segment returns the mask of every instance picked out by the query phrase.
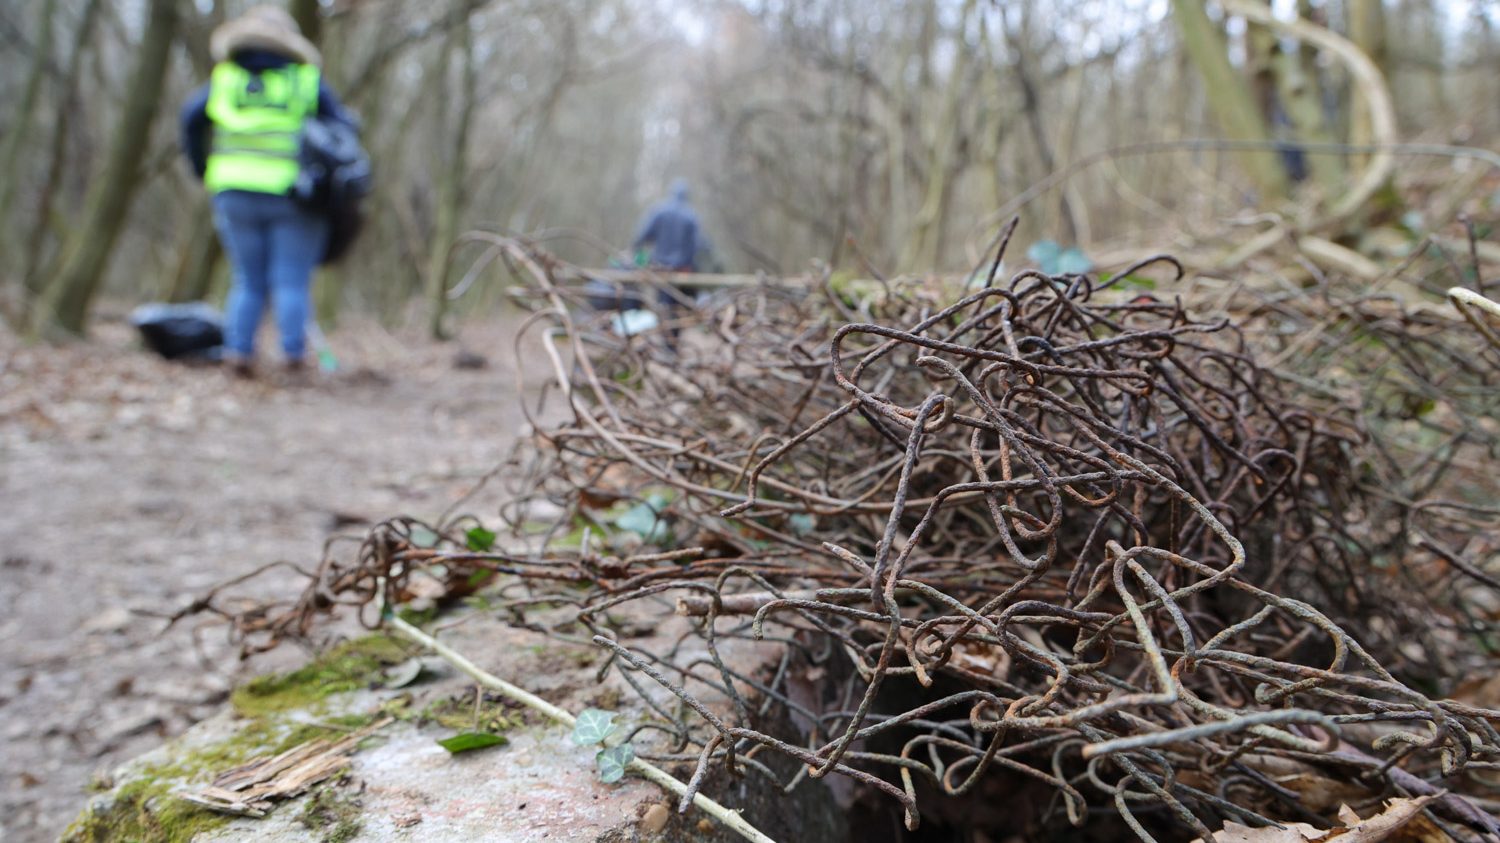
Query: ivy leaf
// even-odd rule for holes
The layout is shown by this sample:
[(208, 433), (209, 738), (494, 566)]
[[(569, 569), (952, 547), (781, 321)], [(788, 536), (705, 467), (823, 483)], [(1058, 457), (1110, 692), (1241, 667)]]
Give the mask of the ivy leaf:
[(466, 532), (466, 543), (469, 550), (482, 553), (491, 550), (497, 537), (496, 533), (477, 525)]
[(1093, 269), (1093, 262), (1077, 247), (1062, 248), (1058, 243), (1052, 240), (1036, 241), (1028, 250), (1027, 257), (1034, 262), (1043, 273), (1050, 275), (1082, 274)]
[(577, 719), (572, 739), (578, 745), (590, 745), (602, 743), (617, 727), (613, 720), (616, 713), (590, 708), (580, 713)]
[(612, 521), (615, 527), (639, 534), (646, 543), (655, 544), (663, 542), (668, 536), (669, 527), (662, 515), (672, 501), (669, 497), (658, 492), (654, 492), (645, 496), (644, 500), (631, 507)]
[(436, 742), (452, 754), (457, 754), (488, 747), (508, 744), (508, 739), (503, 736), (490, 733), (461, 733), (445, 739), (441, 739)]
[(629, 509), (615, 520), (614, 524), (624, 530), (636, 533), (648, 541), (658, 536), (663, 527), (659, 517), (659, 512), (648, 503), (643, 502)]
[(1042, 240), (1034, 243), (1027, 251), (1027, 257), (1038, 265), (1039, 270), (1047, 274), (1056, 274), (1059, 257), (1062, 251), (1060, 246), (1053, 240)]
[(1093, 269), (1093, 263), (1078, 247), (1069, 247), (1057, 256), (1056, 265), (1056, 274), (1072, 275), (1085, 273)]
[(610, 784), (617, 782), (623, 778), (626, 768), (634, 757), (633, 745), (628, 742), (611, 748), (601, 750), (596, 756), (600, 781)]
[(1132, 274), (1118, 277), (1118, 282), (1121, 287), (1128, 288), (1146, 290), (1153, 290), (1157, 289), (1157, 282), (1152, 279)]
[(411, 658), (386, 670), (383, 675), (383, 687), (389, 689), (396, 689), (405, 687), (417, 681), (423, 670), (423, 664), (421, 658)]

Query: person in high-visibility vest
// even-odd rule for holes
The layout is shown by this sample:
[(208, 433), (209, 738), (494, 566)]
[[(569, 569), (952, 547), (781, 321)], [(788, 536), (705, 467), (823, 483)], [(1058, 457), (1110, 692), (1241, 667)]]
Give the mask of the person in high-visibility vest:
[(301, 33), (294, 19), (280, 7), (258, 6), (213, 31), (209, 49), (216, 63), (209, 82), (190, 95), (181, 113), (181, 143), (191, 165), (213, 196), (215, 225), (233, 270), (233, 281), (226, 306), (225, 359), (239, 374), (251, 374), (256, 332), (269, 299), (288, 368), (300, 368), (304, 362), (312, 275), (324, 252), (328, 229), (327, 220), (289, 196), (298, 179), (301, 132), (305, 121), (314, 115), (357, 125), (320, 76), (320, 53)]

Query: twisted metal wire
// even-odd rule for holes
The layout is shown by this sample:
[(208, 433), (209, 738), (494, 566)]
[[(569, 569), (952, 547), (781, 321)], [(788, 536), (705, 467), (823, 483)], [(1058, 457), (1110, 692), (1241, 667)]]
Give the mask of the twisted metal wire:
[[(532, 323), (572, 420), (539, 429), (506, 469), (515, 496), (500, 512), (530, 553), (464, 550), (464, 519), (381, 523), (348, 560), (330, 552), (297, 603), (236, 618), (250, 648), (308, 633), (313, 616), (341, 604), (361, 609), (400, 603), (413, 571), (437, 572), (454, 595), (473, 589), (475, 571), (495, 572), (509, 622), (598, 646), (643, 699), (666, 743), (642, 757), (694, 765), (686, 806), (712, 769), (773, 777), (788, 789), (833, 773), (890, 796), (915, 829), (925, 800), (977, 793), (988, 782), (1024, 777), (1056, 795), (1038, 824), (1075, 828), (1109, 815), (1142, 840), (1205, 837), (1226, 819), (1258, 825), (1317, 817), (1282, 780), (1288, 770), (1365, 783), (1371, 795), (1448, 793), (1430, 804), (1428, 815), (1457, 839), (1500, 839), (1487, 799), (1500, 755), (1499, 713), (1415, 689), (1407, 619), (1363, 615), (1393, 553), (1404, 566), (1414, 552), (1490, 589), (1500, 584), (1481, 562), (1496, 511), (1472, 503), (1382, 495), (1360, 480), (1379, 434), (1364, 407), (1266, 369), (1228, 319), (1196, 320), (1180, 302), (1110, 289), (1126, 278), (1181, 269), (1169, 256), (1154, 257), (1105, 280), (1025, 271), (996, 284), (1003, 239), (980, 287), (946, 304), (930, 284), (887, 283), (879, 296), (851, 296), (825, 278), (818, 296), (770, 287), (722, 293), (693, 313), (667, 306), (660, 331), (619, 338), (561, 281), (572, 269), (526, 243), (493, 236), (492, 249), (533, 286), (540, 302)], [(1497, 370), (1474, 336), (1436, 337), (1401, 312), (1381, 329), (1413, 341), (1394, 356), (1406, 374), (1431, 372), (1433, 359), (1462, 358), (1461, 378), (1416, 378), (1440, 396), (1481, 394)], [(670, 595), (700, 646), (650, 650), (620, 643), (609, 610), (631, 603), (651, 611)], [(1336, 348), (1339, 326), (1375, 324), (1368, 301), (1333, 306), (1314, 346)], [(726, 641), (772, 641), (780, 655), (751, 675), (722, 657)], [(1451, 586), (1407, 601), (1435, 627), (1452, 614)], [(651, 531), (619, 529), (608, 513), (644, 501), (659, 513)], [(1444, 466), (1391, 459), (1407, 480), (1453, 467), (1455, 452)], [(565, 513), (538, 528), (527, 513), (542, 500)], [(1380, 535), (1382, 513), (1402, 520), (1404, 540)], [(539, 605), (573, 607), (564, 623), (540, 619)], [(1255, 317), (1295, 323), (1279, 305)], [(675, 326), (704, 326), (674, 339)]]

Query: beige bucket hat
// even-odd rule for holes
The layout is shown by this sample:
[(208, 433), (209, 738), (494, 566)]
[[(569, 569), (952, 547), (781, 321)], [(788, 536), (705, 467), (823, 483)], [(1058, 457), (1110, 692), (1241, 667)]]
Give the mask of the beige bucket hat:
[(286, 10), (275, 6), (261, 5), (251, 8), (241, 16), (216, 28), (210, 36), (210, 52), (216, 62), (226, 61), (236, 53), (248, 49), (258, 49), (280, 54), (304, 64), (321, 64), (321, 56), (316, 47), (302, 35), (296, 22)]

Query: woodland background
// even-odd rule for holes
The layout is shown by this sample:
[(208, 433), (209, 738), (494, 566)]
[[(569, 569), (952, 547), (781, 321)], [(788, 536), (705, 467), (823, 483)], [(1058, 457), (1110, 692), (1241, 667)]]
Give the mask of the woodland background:
[[(1223, 252), (1313, 208), (1336, 206), (1371, 156), (1332, 145), (1400, 141), (1492, 149), (1500, 123), (1500, 43), (1496, 3), (1422, 0), (1202, 4), (1193, 0), (929, 0), (443, 0), (291, 0), (293, 13), (326, 53), (326, 77), (362, 118), (378, 179), (366, 235), (354, 256), (322, 278), (315, 295), (325, 328), (349, 308), (393, 322), (416, 318), (440, 328), (446, 290), (474, 246), (448, 252), (457, 235), (474, 228), (541, 237), (560, 256), (594, 266), (628, 242), (637, 217), (675, 175), (689, 178), (725, 271), (797, 274), (818, 266), (858, 274), (968, 269), (1002, 218), (1020, 211), (1022, 243), (1048, 239), (1079, 248), (1099, 265), (1123, 248), (1186, 250), (1221, 244), (1209, 266), (1231, 271), (1244, 257)], [(227, 282), (205, 196), (177, 152), (176, 108), (209, 73), (208, 32), (247, 5), (231, 0), (29, 0), (0, 8), (0, 254), (0, 310), (18, 334), (82, 334), (96, 301), (220, 299)], [(1394, 256), (1465, 211), (1482, 219), (1495, 202), (1479, 189), (1490, 169), (1468, 158), (1398, 155), (1375, 191), (1318, 237), (1373, 260)], [(1345, 56), (1300, 33), (1313, 30), (1358, 49), (1378, 71), (1394, 108), (1385, 127)], [(1243, 7), (1260, 6), (1302, 31), (1248, 22)], [(466, 312), (495, 306), (494, 284), (458, 304)], [(1068, 178), (1028, 190), (1071, 162)], [(1273, 145), (1306, 144), (1300, 158)]]

